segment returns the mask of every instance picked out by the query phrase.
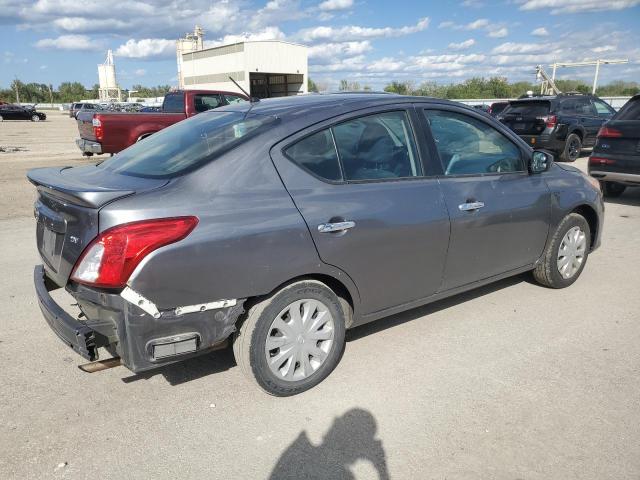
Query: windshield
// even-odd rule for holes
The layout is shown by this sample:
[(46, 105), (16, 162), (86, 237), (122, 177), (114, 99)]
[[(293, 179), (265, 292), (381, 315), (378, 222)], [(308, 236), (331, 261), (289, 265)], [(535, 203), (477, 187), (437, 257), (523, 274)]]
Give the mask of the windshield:
[(239, 112), (206, 112), (175, 124), (129, 147), (108, 160), (101, 163), (99, 167), (126, 175), (154, 178), (164, 178), (178, 176), (194, 169), (210, 161), (256, 135), (268, 129), (277, 119), (276, 117), (260, 115), (249, 115)]
[(526, 101), (524, 102), (512, 102), (506, 107), (502, 113), (503, 115), (514, 114), (524, 115), (534, 117), (545, 116), (549, 114), (550, 107), (550, 103), (546, 101)]

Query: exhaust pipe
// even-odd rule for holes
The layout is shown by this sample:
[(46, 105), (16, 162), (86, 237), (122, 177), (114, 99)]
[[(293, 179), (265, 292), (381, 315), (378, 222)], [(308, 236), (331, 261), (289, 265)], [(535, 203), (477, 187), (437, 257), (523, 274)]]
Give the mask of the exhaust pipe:
[(78, 368), (87, 373), (94, 373), (116, 367), (121, 365), (121, 361), (120, 357), (116, 357), (108, 359), (92, 362), (78, 366)]

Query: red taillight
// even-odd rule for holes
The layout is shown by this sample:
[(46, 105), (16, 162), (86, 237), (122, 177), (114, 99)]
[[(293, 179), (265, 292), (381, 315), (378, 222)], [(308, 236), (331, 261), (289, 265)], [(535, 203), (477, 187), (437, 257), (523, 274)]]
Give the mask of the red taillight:
[(601, 138), (604, 137), (615, 138), (622, 137), (622, 132), (616, 129), (609, 127), (604, 126), (599, 129), (597, 136)]
[(543, 117), (544, 122), (545, 120), (545, 126), (548, 128), (554, 128), (557, 124), (557, 116), (555, 115), (550, 115)]
[(92, 120), (92, 124), (94, 136), (98, 141), (102, 141), (103, 139), (104, 132), (101, 123), (100, 119), (98, 119), (95, 115)]
[(612, 165), (616, 163), (616, 161), (612, 159), (591, 156), (589, 159), (589, 165), (593, 166), (606, 165)]
[(73, 270), (71, 279), (82, 284), (106, 288), (120, 288), (124, 287), (131, 274), (144, 257), (160, 247), (183, 240), (196, 226), (198, 222), (197, 217), (189, 216), (185, 217), (164, 218), (134, 222), (121, 225), (106, 230), (99, 235), (89, 244), (80, 257)]

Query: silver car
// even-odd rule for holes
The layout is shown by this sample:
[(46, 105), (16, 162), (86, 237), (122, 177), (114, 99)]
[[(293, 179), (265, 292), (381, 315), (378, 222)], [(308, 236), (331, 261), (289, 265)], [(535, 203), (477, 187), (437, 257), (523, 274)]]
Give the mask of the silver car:
[[(602, 196), (596, 181), (570, 166), (555, 164), (550, 153), (534, 151), (516, 135), (485, 113), (443, 100), (375, 94), (334, 94), (301, 96), (227, 106), (178, 123), (96, 165), (68, 168), (46, 168), (29, 171), (28, 178), (39, 189), (35, 209), (38, 247), (42, 260), (33, 274), (39, 303), (51, 330), (86, 360), (95, 361), (101, 346), (133, 372), (146, 371), (222, 347), (231, 339), (238, 365), (267, 393), (282, 396), (297, 394), (321, 382), (337, 366), (345, 346), (345, 330), (528, 270), (543, 285), (557, 289), (571, 285), (579, 277), (590, 253), (599, 246), (603, 216)], [(64, 287), (76, 300), (82, 314), (75, 317), (55, 303), (49, 292)]]

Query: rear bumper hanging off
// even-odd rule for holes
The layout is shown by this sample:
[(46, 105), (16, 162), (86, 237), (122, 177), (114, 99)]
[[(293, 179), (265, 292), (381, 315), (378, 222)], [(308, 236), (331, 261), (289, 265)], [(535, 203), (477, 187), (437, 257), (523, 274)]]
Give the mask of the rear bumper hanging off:
[(89, 153), (102, 154), (102, 147), (100, 143), (93, 141), (86, 140), (82, 138), (78, 138), (80, 139), (76, 139), (76, 144), (80, 150), (84, 153)]

